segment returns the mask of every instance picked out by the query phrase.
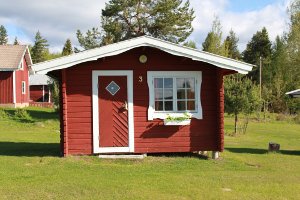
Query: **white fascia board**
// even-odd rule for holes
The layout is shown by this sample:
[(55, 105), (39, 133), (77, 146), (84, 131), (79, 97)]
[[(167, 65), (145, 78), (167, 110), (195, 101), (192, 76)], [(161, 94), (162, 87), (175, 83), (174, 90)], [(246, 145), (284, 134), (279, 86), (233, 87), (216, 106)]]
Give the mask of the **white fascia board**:
[(300, 96), (300, 89), (292, 91), (291, 91), (284, 94), (290, 95), (294, 95), (299, 94)]
[(221, 68), (233, 70), (243, 74), (245, 74), (252, 70), (253, 65), (242, 62), (206, 52), (173, 43), (154, 38), (147, 36), (140, 37), (105, 46), (85, 51), (56, 59), (49, 61), (43, 62), (32, 66), (33, 70), (40, 74), (45, 74), (50, 71), (57, 70), (69, 67), (80, 63), (99, 59), (99, 58), (111, 56), (120, 54), (131, 49), (143, 46), (147, 46), (157, 48), (173, 55), (186, 57), (198, 61), (206, 62)]

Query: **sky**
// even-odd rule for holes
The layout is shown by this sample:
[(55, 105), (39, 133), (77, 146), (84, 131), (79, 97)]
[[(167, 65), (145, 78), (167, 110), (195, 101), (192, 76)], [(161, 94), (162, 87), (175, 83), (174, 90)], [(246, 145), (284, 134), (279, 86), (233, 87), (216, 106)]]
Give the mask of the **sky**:
[[(21, 44), (33, 45), (37, 31), (39, 30), (43, 38), (48, 40), (50, 52), (61, 52), (64, 44), (69, 37), (74, 48), (79, 46), (76, 34), (78, 28), (84, 33), (88, 30), (101, 25), (101, 9), (105, 8), (105, 3), (109, 0), (53, 0), (49, 1), (33, 0), (1, 0), (0, 13), (0, 25), (4, 26), (9, 37), (8, 43), (13, 43), (16, 36)], [(193, 22), (194, 31), (187, 40), (191, 40), (195, 42), (198, 49), (202, 50), (202, 44), (212, 27), (212, 23), (216, 16), (218, 16), (222, 25), (223, 39), (225, 39), (231, 29), (234, 31), (239, 39), (238, 50), (243, 51), (250, 40), (257, 31), (261, 31), (263, 27), (266, 27), (271, 41), (274, 41), (277, 35), (282, 35), (286, 27), (287, 19), (286, 10), (290, 4), (290, 0), (190, 0), (190, 5), (195, 11), (195, 18)]]

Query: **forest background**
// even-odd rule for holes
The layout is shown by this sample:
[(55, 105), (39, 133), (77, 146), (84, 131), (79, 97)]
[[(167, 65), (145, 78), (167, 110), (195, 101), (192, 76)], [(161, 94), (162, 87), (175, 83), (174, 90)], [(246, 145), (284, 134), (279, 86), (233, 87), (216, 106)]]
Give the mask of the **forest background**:
[[(239, 39), (232, 28), (224, 41), (222, 38), (223, 35), (221, 22), (217, 15), (212, 23), (212, 27), (201, 47), (197, 47), (194, 41), (187, 41), (188, 36), (193, 32), (192, 21), (196, 18), (188, 0), (184, 2), (182, 0), (166, 1), (160, 0), (156, 1), (144, 0), (110, 0), (102, 11), (101, 16), (101, 26), (98, 28), (94, 27), (84, 34), (78, 29), (76, 35), (81, 48), (85, 50), (103, 46), (124, 40), (144, 35), (148, 35), (165, 40), (180, 44), (226, 57), (249, 63), (254, 65), (253, 70), (247, 75), (236, 74), (224, 77), (225, 112), (234, 115), (236, 120), (236, 132), (237, 128), (238, 115), (242, 114), (247, 118), (253, 113), (257, 113), (258, 120), (262, 111), (290, 114), (300, 113), (300, 98), (291, 99), (284, 93), (300, 88), (300, 0), (292, 0), (287, 10), (288, 18), (285, 31), (276, 37), (275, 41), (270, 41), (268, 32), (265, 27), (261, 30), (257, 30), (249, 40), (245, 50), (240, 52), (238, 48)], [(80, 52), (78, 48), (72, 47), (71, 40), (67, 39), (61, 52), (50, 53), (47, 39), (42, 37), (40, 31), (36, 32), (34, 46), (29, 46), (33, 63), (37, 63)], [(0, 27), (0, 44), (7, 44), (8, 40), (8, 35), (5, 28), (2, 24)], [(50, 84), (53, 89), (57, 91), (58, 85), (54, 82)], [(14, 43), (17, 46), (19, 43), (16, 37)], [(57, 99), (58, 93), (52, 96)]]

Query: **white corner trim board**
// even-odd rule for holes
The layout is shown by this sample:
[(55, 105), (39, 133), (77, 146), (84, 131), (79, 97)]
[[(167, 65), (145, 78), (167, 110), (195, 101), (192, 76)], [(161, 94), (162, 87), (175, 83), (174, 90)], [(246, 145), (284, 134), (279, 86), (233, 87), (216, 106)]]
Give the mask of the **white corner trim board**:
[[(113, 153), (130, 152), (134, 152), (134, 124), (133, 101), (133, 71), (129, 70), (113, 70), (109, 71), (103, 70), (96, 70), (92, 71), (92, 89), (93, 97), (92, 95), (93, 115), (93, 152), (96, 153)], [(128, 109), (128, 131), (129, 143), (128, 147), (99, 147), (99, 113), (98, 90), (98, 77), (101, 76), (127, 76), (127, 87)]]

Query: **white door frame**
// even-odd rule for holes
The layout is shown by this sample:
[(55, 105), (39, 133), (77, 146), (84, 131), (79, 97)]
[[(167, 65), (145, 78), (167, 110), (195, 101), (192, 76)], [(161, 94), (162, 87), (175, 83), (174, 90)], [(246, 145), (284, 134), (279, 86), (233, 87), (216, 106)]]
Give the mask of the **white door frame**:
[[(93, 71), (92, 72), (92, 89), (93, 97), (92, 95), (93, 121), (93, 152), (96, 153), (112, 153), (117, 152), (115, 153), (126, 152), (134, 152), (134, 127), (133, 104), (133, 71), (129, 70), (95, 70)], [(99, 142), (100, 138), (99, 133), (99, 113), (98, 90), (98, 77), (100, 76), (127, 76), (127, 87), (128, 109), (128, 143), (129, 141), (128, 147), (99, 147)]]

